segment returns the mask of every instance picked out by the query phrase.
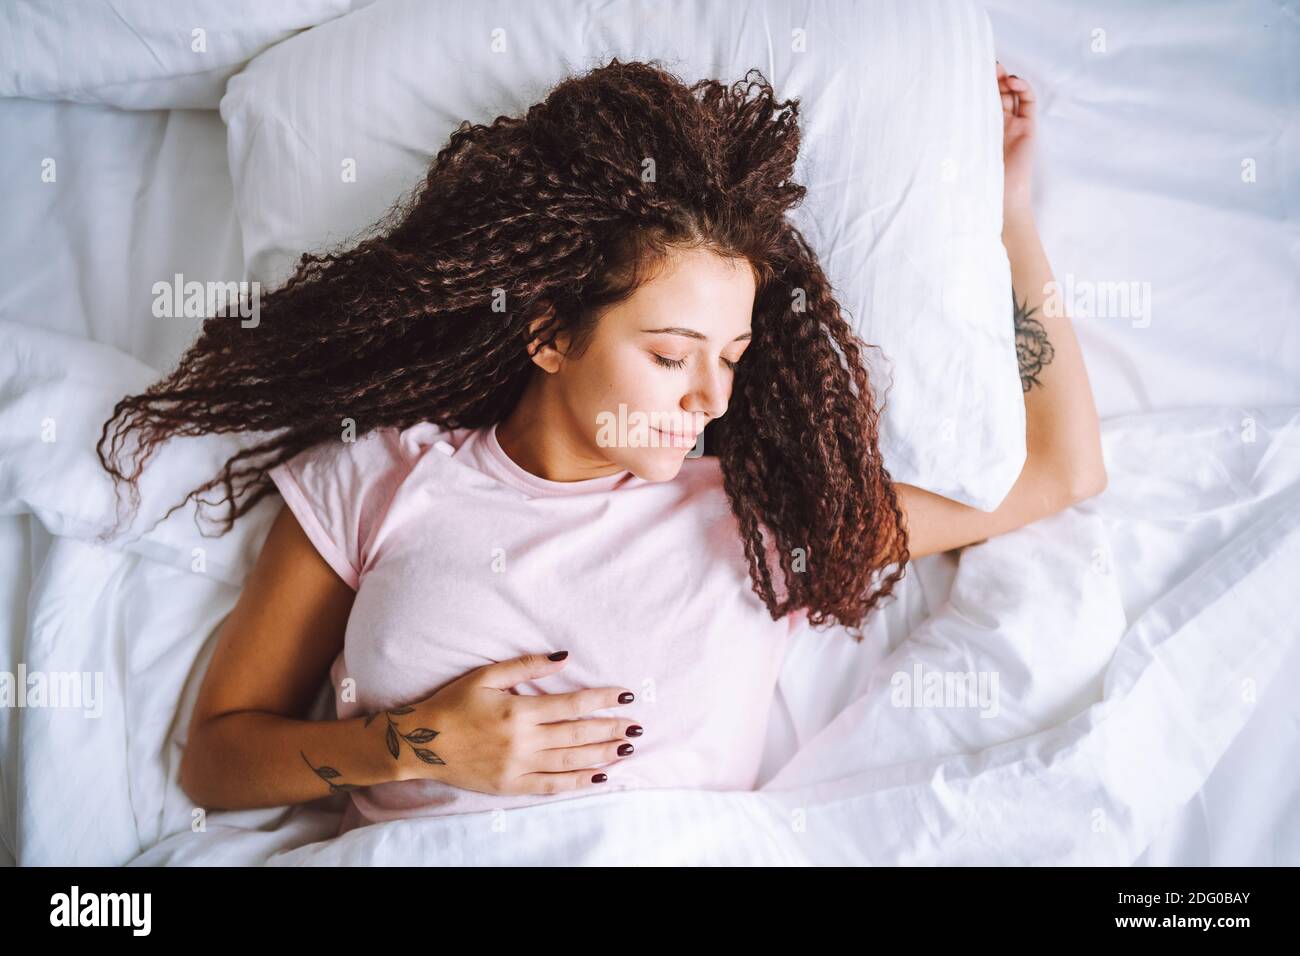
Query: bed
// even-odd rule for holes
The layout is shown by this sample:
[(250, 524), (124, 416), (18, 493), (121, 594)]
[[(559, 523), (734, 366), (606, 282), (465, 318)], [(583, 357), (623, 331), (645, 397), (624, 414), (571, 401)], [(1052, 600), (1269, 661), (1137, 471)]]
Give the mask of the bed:
[[(245, 260), (217, 93), (190, 86), (173, 102), (86, 102), (54, 89), (0, 99), (0, 184), (9, 221), (0, 244), (0, 584), (4, 589), (0, 671), (102, 673), (101, 715), (60, 708), (0, 707), (0, 860), (17, 865), (659, 864), (916, 865), (1020, 864), (1293, 865), (1300, 863), (1300, 703), (1290, 691), (1300, 677), (1300, 323), (1300, 177), (1297, 9), (1286, 3), (1068, 3), (986, 3), (1001, 59), (1041, 91), (1042, 130), (1036, 194), (1040, 228), (1058, 278), (1081, 289), (1121, 281), (1134, 297), (1120, 315), (1076, 297), (1073, 310), (1102, 419), (1109, 483), (1106, 493), (1055, 517), (959, 551), (918, 560), (859, 646), (840, 633), (813, 634), (791, 647), (774, 703), (759, 788), (752, 792), (644, 791), (602, 795), (517, 811), (379, 824), (333, 838), (342, 808), (336, 798), (275, 810), (202, 813), (180, 791), (176, 778), (189, 712), (216, 632), (269, 524), (271, 501), (223, 540), (199, 538), (185, 509), (125, 547), (99, 546), (94, 519), (110, 495), (91, 448), (112, 401), (168, 368), (197, 329), (197, 319), (153, 317), (150, 286), (158, 276), (239, 274)], [(910, 692), (931, 672), (998, 675), (999, 710), (906, 706)], [(164, 453), (145, 498), (167, 506), (200, 481), (232, 448), (216, 440)], [(355, 12), (366, 4), (326, 4), (268, 28), (266, 43)], [(71, 189), (43, 190), (39, 172), (49, 156), (74, 173)]]

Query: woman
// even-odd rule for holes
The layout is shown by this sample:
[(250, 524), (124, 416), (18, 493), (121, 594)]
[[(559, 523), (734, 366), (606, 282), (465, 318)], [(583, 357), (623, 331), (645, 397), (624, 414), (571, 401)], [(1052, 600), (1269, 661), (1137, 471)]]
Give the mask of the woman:
[[(206, 807), (244, 808), (298, 803), (350, 790), (341, 831), (376, 820), (517, 806), (619, 787), (753, 788), (784, 648), (800, 625), (845, 624), (852, 634), (901, 577), (908, 559), (973, 543), (1060, 510), (1105, 486), (1096, 415), (1078, 347), (1066, 317), (1036, 316), (1051, 276), (1028, 206), (1035, 105), (1029, 84), (998, 69), (1005, 119), (1005, 242), (1012, 265), (1028, 425), (1028, 457), (1021, 477), (996, 512), (982, 512), (890, 480), (877, 449), (877, 413), (860, 350), (809, 247), (784, 216), (806, 191), (791, 180), (799, 144), (798, 101), (777, 102), (767, 81), (684, 84), (652, 64), (613, 62), (561, 84), (523, 116), (457, 129), (414, 196), (384, 227), (347, 252), (302, 258), (295, 276), (264, 300), (257, 330), (212, 318), (171, 377), (120, 403), (99, 444), (114, 479), (136, 482), (112, 461), (128, 431), (139, 430), (142, 454), (171, 436), (225, 430), (276, 433), (238, 453), (199, 493), (222, 483), (232, 522), (276, 486), (286, 500), (234, 610), (223, 624), (190, 726), (181, 774), (184, 791)], [(303, 720), (326, 671), (335, 687), (338, 720)], [(700, 433), (716, 457), (687, 458)]]

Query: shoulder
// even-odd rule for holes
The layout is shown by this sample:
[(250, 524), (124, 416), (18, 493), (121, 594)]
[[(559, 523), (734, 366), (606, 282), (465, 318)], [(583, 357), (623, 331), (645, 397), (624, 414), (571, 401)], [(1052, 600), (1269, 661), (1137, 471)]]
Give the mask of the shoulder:
[(671, 481), (675, 506), (696, 508), (710, 524), (717, 521), (734, 521), (723, 483), (723, 476), (719, 459), (711, 456), (684, 460), (677, 474)]
[(446, 429), (425, 421), (406, 428), (379, 427), (354, 437), (344, 433), (306, 448), (269, 471), (269, 476), (285, 496), (304, 499), (320, 512), (351, 516), (355, 523), (376, 518), (406, 480), (422, 457), (442, 442), (458, 447), (469, 431)]
[(421, 422), (400, 430), (393, 428), (377, 430), (383, 432), (382, 440), (389, 446), (405, 461), (412, 464), (432, 449), (437, 449), (441, 446), (450, 446), (450, 450), (458, 450), (474, 429), (464, 428), (448, 428), (429, 422)]
[[(683, 464), (680, 477), (704, 496), (711, 496), (718, 508), (726, 512), (725, 518), (735, 537), (735, 559), (745, 575), (749, 575), (749, 568), (740, 539), (741, 533), (725, 491), (720, 460), (712, 455), (695, 459), (687, 459)], [(781, 548), (768, 525), (760, 519), (759, 526), (765, 559), (774, 576), (774, 583), (780, 599), (784, 600), (787, 594), (781, 567)], [(808, 627), (808, 608), (798, 608), (785, 615), (789, 634), (797, 633)], [(790, 551), (791, 561), (797, 561), (804, 557), (800, 548), (792, 547)]]
[(388, 426), (376, 428), (355, 437), (345, 432), (335, 438), (327, 439), (305, 449), (287, 461), (291, 471), (318, 471), (324, 469), (359, 469), (370, 475), (395, 470), (408, 470), (430, 449), (445, 441), (457, 448), (469, 431), (464, 429), (447, 429), (426, 421), (404, 428)]
[(715, 456), (701, 456), (696, 458), (688, 458), (684, 460), (677, 476), (677, 480), (693, 486), (722, 488), (722, 473), (720, 460)]
[(424, 421), (408, 428), (379, 427), (354, 437), (345, 432), (315, 444), (270, 469), (269, 476), (317, 549), (349, 586), (356, 588), (371, 556), (371, 546), (397, 494), (423, 455), (442, 442), (461, 443), (467, 432), (442, 428)]

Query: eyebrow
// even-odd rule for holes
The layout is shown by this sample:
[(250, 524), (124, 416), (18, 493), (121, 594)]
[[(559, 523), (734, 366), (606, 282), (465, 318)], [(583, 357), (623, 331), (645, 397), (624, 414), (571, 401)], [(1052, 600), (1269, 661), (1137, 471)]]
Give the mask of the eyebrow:
[[(651, 334), (674, 334), (705, 341), (708, 341), (708, 337), (694, 329), (683, 327), (668, 327), (656, 329), (644, 329), (642, 333)], [(739, 341), (751, 338), (751, 332), (745, 332), (733, 339), (733, 341)]]

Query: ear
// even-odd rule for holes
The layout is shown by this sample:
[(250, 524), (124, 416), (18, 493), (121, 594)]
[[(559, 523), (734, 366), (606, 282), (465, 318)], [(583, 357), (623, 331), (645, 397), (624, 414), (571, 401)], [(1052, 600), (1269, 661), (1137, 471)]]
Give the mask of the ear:
[(539, 340), (541, 331), (554, 316), (554, 307), (548, 304), (540, 314), (529, 323), (529, 355), (535, 365), (549, 373), (557, 372), (569, 347), (569, 336), (567, 332), (558, 332), (552, 344), (542, 345)]

